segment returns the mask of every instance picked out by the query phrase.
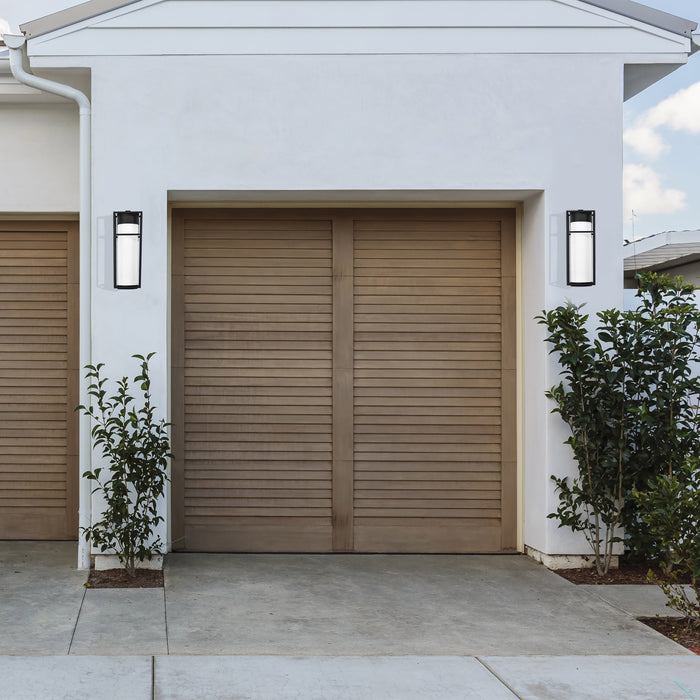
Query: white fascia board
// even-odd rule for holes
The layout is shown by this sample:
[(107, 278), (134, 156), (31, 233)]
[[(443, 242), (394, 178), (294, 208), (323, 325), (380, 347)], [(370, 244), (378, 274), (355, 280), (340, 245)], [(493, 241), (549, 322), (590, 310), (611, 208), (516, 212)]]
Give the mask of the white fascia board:
[(131, 4), (135, 4), (139, 0), (90, 0), (85, 2), (25, 23), (20, 26), (20, 30), (28, 39), (85, 21)]
[[(34, 21), (20, 25), (20, 29), (28, 39), (27, 45), (30, 53), (32, 44), (65, 36), (102, 23), (120, 15), (136, 11), (140, 9), (161, 3), (164, 0), (132, 0), (128, 2), (116, 3), (112, 2), (111, 5), (116, 5), (111, 10), (87, 15), (78, 20), (66, 23), (49, 30), (39, 31), (35, 26), (33, 29)], [(35, 22), (47, 20), (55, 15), (50, 15)], [(92, 2), (82, 3), (89, 6)], [(58, 15), (62, 13), (54, 13)]]
[(380, 28), (384, 29), (433, 27), (438, 28), (475, 26), (480, 27), (557, 27), (578, 26), (578, 20), (585, 16), (585, 26), (627, 26), (624, 18), (615, 18), (594, 8), (583, 8), (555, 0), (328, 0), (237, 0), (233, 3), (219, 0), (168, 0), (154, 5), (134, 7), (116, 17), (98, 22), (103, 27), (136, 28), (149, 27), (191, 29), (224, 27), (257, 29), (264, 28)]
[(670, 63), (682, 65), (688, 63), (691, 54), (683, 49), (675, 53), (671, 52), (665, 53), (661, 55), (657, 54), (641, 53), (629, 53), (624, 56), (626, 64), (642, 65), (647, 64), (652, 65), (662, 63)]
[[(115, 10), (133, 5), (140, 4), (139, 0), (91, 0), (55, 13), (20, 26), (26, 37), (31, 38), (110, 13)], [(631, 0), (578, 0), (588, 6), (600, 8), (610, 13), (683, 35), (688, 36), (697, 28), (697, 24), (686, 19), (657, 10)], [(341, 1), (337, 0), (332, 4), (340, 6)], [(199, 0), (200, 6), (204, 4), (204, 0)], [(278, 3), (279, 8), (285, 7)]]
[(47, 43), (31, 44), (30, 55), (119, 56), (215, 55), (313, 55), (450, 54), (609, 54), (648, 53), (662, 56), (670, 52), (677, 53), (685, 49), (676, 42), (670, 45), (666, 40), (629, 29), (619, 30), (625, 34), (602, 33), (596, 37), (595, 50), (591, 50), (591, 30), (575, 28), (560, 30), (550, 36), (543, 29), (524, 32), (518, 28), (446, 28), (416, 28), (382, 31), (343, 29), (298, 29), (289, 31), (233, 29), (169, 30), (158, 29), (138, 30), (101, 29), (90, 28), (74, 36), (56, 38)]
[[(37, 37), (29, 42), (30, 56), (202, 55), (283, 54), (557, 53), (655, 54), (657, 63), (665, 63), (664, 54), (674, 54), (690, 52), (690, 38), (628, 18), (581, 0), (484, 0), (412, 1), (402, 13), (403, 1), (337, 0), (331, 3), (303, 0), (284, 0), (284, 8), (299, 8), (301, 18), (309, 21), (281, 27), (278, 21), (261, 22), (279, 2), (241, 0), (235, 3), (207, 0), (171, 2), (160, 0), (142, 0)], [(492, 16), (494, 6), (505, 7), (518, 1), (521, 15), (528, 3), (533, 17), (540, 16), (541, 26), (523, 26), (523, 18), (519, 17), (520, 26), (502, 26), (509, 21), (509, 13), (502, 11), (486, 22), (476, 21)], [(595, 24), (575, 26), (554, 22), (547, 26), (547, 16), (558, 6), (596, 17)], [(311, 6), (329, 13), (325, 27), (312, 22)], [(208, 18), (207, 26), (193, 27), (186, 16)], [(381, 12), (388, 13), (394, 21), (394, 26), (381, 26)], [(429, 26), (429, 20), (428, 8), (435, 17)], [(356, 8), (348, 21), (347, 9)], [(183, 16), (174, 20), (177, 7)], [(467, 17), (471, 12), (474, 24), (470, 26)], [(364, 19), (359, 7), (369, 13)], [(228, 27), (221, 22), (228, 17)]]

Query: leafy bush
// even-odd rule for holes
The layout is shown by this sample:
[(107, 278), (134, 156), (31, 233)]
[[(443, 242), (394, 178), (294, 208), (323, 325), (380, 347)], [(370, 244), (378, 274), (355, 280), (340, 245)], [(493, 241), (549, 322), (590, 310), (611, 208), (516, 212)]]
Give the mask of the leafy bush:
[(549, 333), (547, 341), (551, 343), (562, 368), (563, 380), (546, 393), (556, 402), (553, 412), (559, 413), (570, 429), (571, 435), (566, 441), (572, 448), (580, 476), (573, 478), (552, 476), (560, 499), (557, 511), (547, 517), (559, 519), (560, 525), (584, 534), (594, 553), (597, 572), (602, 575), (608, 571), (613, 554), (613, 544), (620, 540), (618, 529), (620, 525), (625, 495), (631, 486), (628, 455), (624, 438), (629, 413), (624, 388), (629, 373), (625, 361), (624, 336), (616, 327), (621, 315), (616, 310), (599, 314), (604, 329), (598, 334), (607, 340), (608, 348), (604, 348), (599, 338), (591, 342), (586, 325), (589, 318), (574, 304), (566, 304), (538, 318), (546, 326)]
[[(672, 280), (667, 276), (648, 273), (639, 277), (639, 308), (625, 313), (630, 322), (626, 343), (634, 361), (629, 363), (631, 373), (627, 391), (632, 418), (628, 422), (627, 441), (636, 473), (635, 486), (643, 490), (647, 482), (665, 474), (671, 476), (690, 461), (700, 458), (700, 428), (698, 408), (700, 401), (699, 353), (700, 341), (700, 311), (695, 302), (694, 287), (677, 278)], [(629, 498), (622, 514), (629, 549), (650, 558), (663, 558), (667, 551), (666, 546), (654, 540), (649, 528), (637, 515), (637, 501)]]
[[(639, 509), (639, 516), (653, 537), (668, 554), (667, 560), (661, 564), (661, 576), (656, 576), (650, 571), (649, 578), (659, 584), (668, 598), (667, 605), (689, 618), (696, 625), (700, 623), (700, 461), (690, 460), (672, 475), (657, 476), (648, 483), (645, 492), (634, 489), (633, 494)], [(689, 590), (680, 582), (688, 577), (690, 581)]]
[(700, 383), (693, 365), (699, 360), (700, 334), (700, 312), (695, 303), (694, 286), (649, 272), (639, 277), (639, 308), (630, 311), (606, 310), (597, 313), (598, 324), (592, 341), (588, 328), (589, 317), (570, 302), (536, 318), (546, 326), (553, 353), (557, 353), (563, 379), (546, 394), (557, 403), (553, 411), (559, 413), (572, 431), (566, 443), (571, 445), (578, 468), (578, 478), (552, 476), (560, 499), (559, 508), (548, 516), (558, 518), (561, 525), (584, 533), (594, 552), (598, 573), (606, 573), (611, 562), (613, 543), (620, 541), (619, 528), (624, 526), (630, 550), (647, 557), (669, 557), (668, 542), (659, 540), (652, 528), (639, 515), (637, 501), (630, 497), (633, 489), (643, 490), (662, 474), (671, 476), (689, 460), (700, 457), (699, 411)]
[(92, 438), (94, 447), (100, 449), (107, 466), (84, 472), (83, 477), (97, 483), (92, 493), (101, 492), (107, 504), (101, 519), (83, 530), (88, 540), (103, 551), (114, 550), (131, 576), (135, 575), (136, 562), (142, 562), (161, 552), (162, 543), (159, 536), (153, 537), (155, 528), (164, 520), (158, 513), (157, 502), (164, 492), (168, 461), (172, 456), (167, 431), (168, 423), (155, 417), (156, 410), (151, 401), (151, 385), (148, 363), (154, 353), (147, 356), (134, 355), (141, 363), (141, 370), (134, 380), (140, 387), (143, 396), (138, 403), (130, 393), (129, 380), (125, 377), (118, 381), (116, 393), (108, 397), (105, 387), (109, 379), (102, 377), (103, 364), (88, 365), (86, 377), (91, 380), (88, 393), (95, 401), (88, 407), (81, 405), (76, 409), (93, 419)]

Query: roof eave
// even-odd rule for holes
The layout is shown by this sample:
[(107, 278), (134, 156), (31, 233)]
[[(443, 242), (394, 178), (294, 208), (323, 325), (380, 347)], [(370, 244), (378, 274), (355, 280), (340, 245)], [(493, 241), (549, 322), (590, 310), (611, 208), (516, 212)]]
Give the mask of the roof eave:
[(140, 0), (89, 0), (80, 4), (20, 25), (20, 30), (29, 39), (51, 32), (135, 3)]
[(630, 0), (580, 0), (586, 3), (615, 13), (628, 18), (639, 21), (664, 30), (690, 38), (698, 26), (698, 23)]
[[(89, 0), (75, 6), (20, 25), (20, 29), (27, 38), (33, 38), (135, 3), (141, 0)], [(580, 0), (585, 3), (664, 30), (690, 38), (698, 25), (697, 23), (647, 6), (630, 0)]]

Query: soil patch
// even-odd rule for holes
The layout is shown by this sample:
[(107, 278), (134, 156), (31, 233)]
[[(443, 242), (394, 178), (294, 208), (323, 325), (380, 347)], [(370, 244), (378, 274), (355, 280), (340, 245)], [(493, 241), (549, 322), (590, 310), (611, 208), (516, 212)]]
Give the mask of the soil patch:
[(696, 623), (694, 627), (690, 624), (691, 618), (665, 617), (643, 617), (638, 620), (676, 642), (700, 655), (700, 623)]
[(91, 570), (85, 587), (97, 589), (100, 588), (154, 588), (163, 587), (164, 583), (163, 570), (136, 569), (136, 577), (131, 577), (125, 569), (119, 568), (114, 569), (100, 570)]
[[(655, 572), (659, 571), (657, 564), (637, 557), (624, 556), (620, 558), (618, 569), (610, 569), (606, 575), (600, 576), (595, 568), (562, 569), (553, 572), (573, 583), (583, 585), (641, 585), (656, 585), (647, 579), (647, 573), (650, 569)], [(681, 579), (678, 583), (688, 583), (689, 580)]]

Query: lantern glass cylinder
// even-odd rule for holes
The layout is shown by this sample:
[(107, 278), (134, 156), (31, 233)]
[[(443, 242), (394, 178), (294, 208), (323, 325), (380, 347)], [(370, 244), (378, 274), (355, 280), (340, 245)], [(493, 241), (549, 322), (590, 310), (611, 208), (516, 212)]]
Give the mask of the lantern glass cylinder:
[(572, 286), (590, 286), (595, 284), (595, 245), (594, 212), (590, 211), (569, 211), (567, 215), (567, 285)]
[(130, 289), (141, 288), (141, 212), (127, 212), (114, 212), (114, 287), (120, 289)]

